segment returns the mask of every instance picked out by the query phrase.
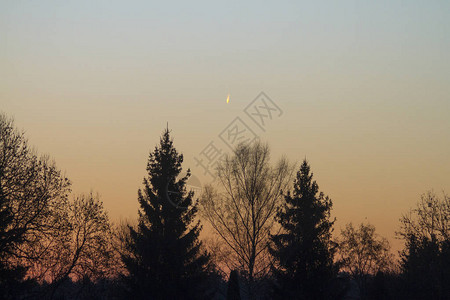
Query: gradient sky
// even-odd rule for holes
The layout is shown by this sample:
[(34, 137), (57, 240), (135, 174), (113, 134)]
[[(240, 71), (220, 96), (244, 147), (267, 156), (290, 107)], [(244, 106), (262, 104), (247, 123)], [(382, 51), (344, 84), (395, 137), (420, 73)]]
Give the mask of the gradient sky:
[[(0, 109), (15, 118), (17, 126), (25, 130), (30, 142), (41, 153), (49, 153), (73, 182), (73, 193), (99, 192), (113, 220), (137, 217), (137, 189), (141, 186), (149, 151), (154, 148), (168, 121), (177, 147), (185, 156), (185, 163), (203, 183), (208, 181), (193, 159), (212, 141), (219, 143), (218, 134), (238, 115), (264, 140), (270, 143), (274, 160), (284, 154), (293, 162), (307, 157), (321, 189), (333, 199), (338, 231), (346, 223), (368, 221), (375, 224), (379, 233), (393, 240), (400, 216), (418, 201), (420, 194), (430, 189), (450, 191), (450, 1), (274, 1), (267, 3), (256, 1), (179, 1), (0, 1)], [(285, 112), (278, 118), (274, 118), (263, 133), (246, 116), (242, 111), (262, 90)], [(230, 104), (226, 104), (227, 93), (231, 94)]]

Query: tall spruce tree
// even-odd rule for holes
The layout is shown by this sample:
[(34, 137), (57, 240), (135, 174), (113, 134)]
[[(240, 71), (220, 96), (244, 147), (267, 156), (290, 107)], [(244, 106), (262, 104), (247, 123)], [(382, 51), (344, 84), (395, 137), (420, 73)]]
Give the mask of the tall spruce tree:
[(129, 274), (126, 279), (129, 295), (134, 299), (200, 299), (204, 297), (205, 283), (207, 279), (210, 258), (206, 252), (202, 250), (201, 243), (198, 238), (201, 230), (200, 222), (193, 222), (197, 211), (197, 204), (193, 200), (194, 193), (191, 191), (187, 192), (185, 186), (190, 174), (189, 169), (186, 176), (176, 179), (182, 169), (183, 155), (177, 153), (167, 128), (160, 139), (160, 144), (150, 154), (147, 167), (148, 177), (143, 180), (144, 187), (138, 191), (138, 200), (140, 205), (139, 216), (139, 223), (137, 229), (130, 227), (129, 254), (122, 257)]
[(308, 163), (305, 158), (294, 181), (294, 188), (293, 193), (288, 193), (285, 197), (285, 202), (278, 211), (276, 218), (282, 228), (281, 233), (271, 236), (272, 244), (270, 251), (275, 260), (273, 271), (276, 281), (275, 285), (274, 296), (284, 299), (326, 299), (326, 286), (336, 270), (333, 261), (335, 250), (331, 240), (331, 236), (334, 220), (330, 222), (330, 213), (332, 206), (332, 200), (319, 191), (317, 183), (312, 180), (313, 176)]

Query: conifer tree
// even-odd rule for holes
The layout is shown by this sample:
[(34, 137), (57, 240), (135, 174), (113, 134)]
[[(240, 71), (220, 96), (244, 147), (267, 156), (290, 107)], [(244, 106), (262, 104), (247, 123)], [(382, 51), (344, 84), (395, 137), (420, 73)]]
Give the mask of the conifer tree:
[(139, 216), (139, 223), (136, 230), (130, 226), (129, 255), (124, 255), (123, 260), (130, 275), (126, 279), (128, 290), (133, 299), (200, 299), (204, 296), (202, 292), (206, 289), (205, 284), (209, 267), (209, 255), (202, 249), (202, 245), (198, 238), (201, 230), (200, 221), (194, 221), (197, 210), (197, 204), (193, 202), (194, 192), (186, 192), (186, 182), (190, 175), (190, 170), (183, 178), (177, 178), (182, 169), (183, 155), (178, 153), (174, 146), (167, 128), (160, 139), (160, 143), (149, 156), (147, 167), (148, 177), (144, 179), (143, 188), (138, 191), (138, 200), (140, 205)]
[(272, 244), (270, 251), (275, 260), (273, 271), (276, 281), (274, 295), (284, 299), (324, 299), (326, 294), (326, 287), (336, 269), (333, 263), (333, 258), (335, 251), (331, 241), (332, 228), (334, 221), (330, 221), (330, 211), (332, 207), (332, 200), (320, 192), (317, 184), (313, 179), (308, 162), (304, 160), (296, 176), (293, 193), (288, 193), (285, 197), (285, 202), (278, 211), (276, 218), (282, 228), (281, 233), (271, 236)]
[(433, 191), (429, 191), (422, 195), (420, 200), (415, 208), (401, 217), (401, 231), (397, 233), (405, 242), (405, 247), (400, 254), (400, 265), (408, 299), (450, 299), (450, 197), (444, 192), (442, 196), (436, 195)]

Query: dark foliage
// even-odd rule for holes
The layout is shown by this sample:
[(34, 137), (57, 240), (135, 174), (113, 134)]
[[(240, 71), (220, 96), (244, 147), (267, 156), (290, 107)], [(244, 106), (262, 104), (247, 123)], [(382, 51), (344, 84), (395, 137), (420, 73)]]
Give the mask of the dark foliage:
[(401, 237), (405, 240), (405, 248), (401, 255), (401, 265), (406, 293), (409, 299), (422, 299), (426, 298), (435, 299), (450, 299), (450, 232), (449, 228), (450, 216), (450, 197), (444, 193), (440, 198), (432, 190), (422, 195), (422, 196), (415, 209), (401, 218), (402, 229), (399, 233)]
[(230, 274), (228, 282), (227, 296), (227, 300), (241, 300), (240, 291), (238, 274), (236, 270), (234, 270), (230, 272)]
[(134, 299), (200, 299), (206, 296), (203, 292), (207, 289), (206, 285), (209, 268), (209, 256), (202, 249), (202, 245), (198, 238), (201, 228), (200, 223), (194, 221), (198, 206), (193, 201), (194, 192), (187, 192), (185, 186), (186, 182), (190, 175), (189, 169), (186, 176), (179, 179), (177, 177), (182, 169), (183, 156), (175, 150), (167, 128), (160, 140), (160, 144), (150, 155), (147, 167), (148, 177), (144, 179), (144, 188), (138, 192), (138, 200), (141, 208), (139, 212), (139, 224), (137, 229), (130, 227), (131, 242), (129, 246), (130, 254), (122, 258), (130, 275), (125, 279), (129, 295)]
[(330, 280), (335, 273), (336, 269), (333, 263), (333, 258), (335, 250), (331, 240), (331, 234), (334, 221), (330, 221), (330, 212), (333, 202), (320, 191), (316, 182), (312, 180), (313, 175), (310, 171), (310, 165), (304, 160), (294, 182), (294, 191), (285, 195), (285, 202), (277, 214), (277, 220), (282, 228), (282, 233), (272, 236), (273, 245), (270, 252), (275, 258), (276, 263), (273, 269), (276, 280), (275, 297), (286, 299), (323, 299)]
[(28, 289), (29, 289), (32, 284), (32, 282), (28, 280), (23, 280), (26, 272), (25, 268), (19, 266), (13, 267), (8, 267), (4, 265), (0, 265), (0, 299), (15, 299), (20, 296)]
[(407, 293), (408, 299), (423, 299), (428, 297), (431, 299), (450, 299), (450, 240), (446, 240), (439, 242), (436, 238), (417, 237), (413, 235), (407, 240), (407, 249), (403, 252), (401, 261), (403, 272), (403, 277)]

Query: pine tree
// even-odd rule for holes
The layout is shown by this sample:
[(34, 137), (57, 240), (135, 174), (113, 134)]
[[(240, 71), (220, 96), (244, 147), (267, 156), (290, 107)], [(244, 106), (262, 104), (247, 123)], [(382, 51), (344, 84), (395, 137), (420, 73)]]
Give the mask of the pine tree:
[(281, 233), (271, 236), (272, 244), (270, 251), (276, 262), (272, 270), (276, 280), (274, 295), (284, 299), (325, 299), (326, 286), (336, 270), (333, 263), (333, 258), (335, 251), (331, 241), (332, 228), (334, 221), (330, 221), (330, 211), (332, 207), (332, 201), (320, 191), (317, 183), (312, 180), (313, 176), (308, 163), (305, 159), (295, 177), (293, 194), (289, 193), (285, 196), (285, 202), (278, 211), (276, 219), (282, 228)]
[(183, 155), (178, 153), (169, 134), (170, 130), (166, 129), (161, 137), (159, 146), (150, 154), (147, 167), (148, 177), (143, 180), (144, 187), (138, 191), (138, 200), (140, 205), (139, 216), (139, 222), (137, 230), (130, 226), (130, 241), (129, 245), (130, 255), (124, 255), (123, 260), (129, 273), (126, 281), (130, 293), (133, 299), (202, 299), (202, 291), (206, 289), (205, 284), (209, 267), (209, 255), (202, 250), (202, 245), (198, 238), (201, 230), (200, 222), (193, 222), (197, 211), (197, 205), (193, 200), (194, 193), (186, 191), (185, 185), (190, 175), (190, 170), (185, 177), (177, 179), (182, 169)]

